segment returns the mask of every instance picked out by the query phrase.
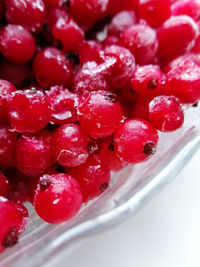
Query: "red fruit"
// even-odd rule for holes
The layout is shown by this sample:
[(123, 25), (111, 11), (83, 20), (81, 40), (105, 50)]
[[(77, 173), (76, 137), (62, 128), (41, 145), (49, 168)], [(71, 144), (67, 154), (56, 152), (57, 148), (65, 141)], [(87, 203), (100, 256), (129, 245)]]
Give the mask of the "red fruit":
[(73, 85), (74, 91), (80, 94), (84, 92), (91, 91), (96, 91), (100, 90), (107, 91), (109, 90), (109, 85), (103, 72), (100, 66), (98, 66), (96, 62), (92, 61), (89, 61), (83, 65), (81, 69), (77, 72), (74, 78), (74, 82)]
[(47, 131), (43, 131), (38, 134), (39, 135), (34, 136), (30, 135), (22, 135), (19, 139), (17, 143), (15, 157), (15, 163), (18, 170), (24, 174), (31, 177), (34, 177), (42, 175), (48, 167), (50, 167), (54, 161), (53, 156), (51, 149), (51, 140), (52, 134)]
[(136, 24), (137, 20), (136, 13), (133, 11), (121, 11), (121, 12), (115, 15), (112, 19), (111, 23), (110, 23), (108, 31), (110, 35), (118, 36), (119, 37), (122, 33), (135, 24)]
[(100, 59), (100, 51), (102, 48), (101, 44), (97, 43), (96, 41), (90, 40), (88, 41), (83, 41), (80, 45), (78, 51), (80, 62), (81, 66), (82, 65), (88, 61), (94, 61), (98, 63), (98, 62)]
[(6, 18), (8, 23), (17, 24), (24, 26), (24, 27), (33, 32), (37, 32), (40, 31), (45, 21), (46, 17), (46, 11), (45, 6), (42, 0), (5, 0), (6, 10)]
[(19, 202), (14, 202), (16, 203), (13, 203), (18, 212), (21, 222), (20, 226), (18, 231), (20, 235), (25, 229), (26, 225), (28, 222), (29, 221), (28, 216), (29, 216), (28, 212), (26, 208), (23, 204)]
[(52, 35), (56, 40), (60, 41), (63, 46), (63, 50), (66, 52), (78, 49), (80, 44), (83, 40), (84, 36), (84, 34), (82, 30), (78, 25), (70, 16), (65, 10), (64, 8), (54, 8), (49, 11), (48, 16), (48, 20)]
[(138, 0), (109, 0), (108, 7), (108, 13), (111, 14), (115, 14), (123, 10), (136, 10), (138, 7)]
[(136, 102), (132, 113), (132, 118), (147, 120), (148, 122), (149, 118), (149, 104), (150, 102), (153, 98), (153, 96), (150, 96), (146, 97), (139, 97)]
[(194, 45), (198, 34), (198, 27), (197, 25), (192, 18), (185, 15), (181, 16), (176, 16), (172, 17), (165, 21), (165, 22), (159, 30), (158, 32), (159, 52), (160, 57), (164, 60), (168, 61), (182, 54), (190, 51)]
[(159, 94), (162, 91), (163, 85), (165, 82), (166, 78), (165, 76), (160, 69), (160, 67), (156, 65), (147, 65), (143, 66), (137, 66), (134, 72), (133, 77), (131, 81), (131, 83), (133, 90), (137, 92), (139, 95), (144, 96), (155, 96)]
[(196, 24), (198, 25), (199, 32), (196, 40), (193, 49), (192, 47), (192, 52), (198, 54), (200, 53), (200, 23)]
[(10, 187), (9, 182), (5, 176), (4, 177), (3, 173), (0, 172), (0, 196), (6, 196), (8, 192)]
[(38, 52), (35, 58), (33, 63), (33, 67), (34, 73), (38, 83), (42, 86), (44, 87), (58, 85), (62, 85), (67, 87), (70, 86), (71, 80), (72, 69), (70, 64), (68, 60), (67, 60), (62, 52), (55, 48), (52, 47), (48, 47)]
[(123, 162), (129, 163), (133, 164), (143, 162), (156, 152), (156, 147), (158, 140), (158, 135), (156, 130), (151, 124), (144, 120), (133, 119), (125, 122), (118, 130), (115, 135), (114, 144), (115, 151), (122, 161)]
[(10, 98), (12, 92), (15, 92), (16, 90), (15, 86), (9, 82), (5, 80), (0, 80), (0, 123), (4, 123), (8, 122), (8, 102)]
[(20, 88), (26, 86), (31, 83), (33, 77), (32, 76), (32, 70), (30, 65), (28, 64), (15, 64), (5, 60), (2, 60), (0, 63), (0, 79), (2, 79), (8, 81), (14, 85), (18, 88)]
[(0, 252), (4, 251), (7, 248), (12, 247), (18, 243), (18, 239), (19, 235), (21, 232), (21, 226), (23, 223), (23, 219), (15, 205), (5, 198), (4, 197), (0, 197), (0, 226), (1, 224), (0, 233)]
[(98, 20), (104, 16), (107, 8), (108, 0), (70, 0), (70, 11), (72, 15), (72, 16), (75, 20), (76, 21), (81, 24), (89, 24), (89, 25), (93, 24)]
[(15, 130), (21, 133), (35, 133), (39, 131), (45, 127), (50, 121), (51, 111), (45, 96), (41, 91), (35, 89), (37, 88), (32, 88), (22, 91), (17, 91), (13, 93), (11, 98), (9, 102), (9, 119), (12, 126)]
[(179, 100), (173, 96), (166, 96), (163, 95), (155, 97), (150, 103), (149, 106), (149, 117), (150, 121), (153, 126), (161, 131), (166, 132), (168, 132), (176, 130), (181, 127), (184, 121), (184, 114)]
[(38, 215), (44, 220), (49, 223), (60, 223), (70, 219), (77, 214), (81, 206), (82, 202), (82, 195), (80, 189), (80, 187), (74, 178), (66, 174), (56, 174), (52, 175), (45, 175), (41, 177), (38, 183), (36, 192), (33, 200), (33, 204)]
[(99, 158), (96, 156), (92, 156), (94, 157), (91, 157), (83, 164), (70, 170), (69, 174), (76, 179), (80, 186), (83, 197), (83, 202), (87, 202), (92, 199), (100, 195), (101, 194), (108, 188), (110, 180), (110, 172), (107, 166), (103, 165)]
[(108, 36), (102, 43), (103, 47), (114, 45), (117, 45), (119, 41), (119, 38), (115, 36)]
[(43, 0), (43, 2), (44, 2), (46, 7), (50, 9), (50, 8), (59, 7), (63, 5), (65, 1), (66, 0)]
[(147, 21), (149, 25), (153, 27), (157, 27), (161, 26), (164, 21), (170, 17), (171, 13), (170, 6), (171, 8), (171, 0), (139, 0), (139, 12), (141, 17)]
[(75, 124), (67, 124), (62, 126), (57, 129), (53, 136), (52, 143), (52, 150), (55, 158), (58, 162), (60, 164), (63, 166), (68, 167), (72, 167), (77, 166), (85, 162), (88, 157), (87, 147), (88, 141), (88, 136), (87, 134), (79, 125)]
[(33, 56), (36, 48), (36, 46), (34, 38), (31, 34), (31, 33), (21, 26), (8, 24), (8, 25), (2, 28), (0, 32), (0, 50), (3, 55), (9, 60), (15, 63), (23, 63), (27, 62), (32, 59)]
[(171, 15), (174, 16), (183, 15), (187, 15), (191, 17), (196, 21), (198, 21), (200, 17), (200, 1), (198, 0), (178, 0), (180, 1), (176, 1), (171, 7)]
[(77, 107), (76, 107), (78, 99), (77, 95), (71, 92), (67, 89), (62, 86), (55, 86), (50, 88), (50, 90), (46, 92), (47, 100), (48, 101), (52, 111), (51, 114), (51, 122), (58, 125), (62, 125), (68, 123), (72, 123), (77, 121)]
[(104, 50), (103, 56), (102, 57), (104, 61), (99, 67), (102, 70), (108, 81), (112, 90), (118, 89), (124, 86), (128, 83), (132, 76), (135, 68), (135, 61), (134, 57), (130, 52), (129, 50), (122, 47), (115, 45), (111, 45), (113, 46), (107, 46)]
[(134, 56), (135, 58), (137, 63), (141, 65), (148, 64), (152, 62), (157, 52), (158, 47), (158, 43), (156, 33), (151, 27), (144, 25), (143, 25), (137, 24), (139, 25), (134, 25), (127, 30), (122, 34), (120, 39), (119, 44), (129, 49)]
[(80, 104), (78, 108), (78, 118), (81, 125), (89, 134), (93, 138), (105, 137), (115, 132), (120, 125), (122, 118), (122, 110), (120, 104), (117, 102), (116, 95), (108, 92), (98, 91), (100, 92), (91, 92), (86, 94), (85, 98)]
[(16, 145), (17, 139), (17, 133), (12, 130), (9, 126), (4, 125), (0, 125), (0, 168), (3, 169), (7, 167), (9, 167), (13, 165), (13, 157)]
[(177, 97), (184, 103), (193, 103), (197, 102), (200, 98), (200, 66), (195, 63), (194, 61), (185, 59), (187, 60), (184, 60), (167, 73), (167, 80), (164, 86), (164, 90), (165, 94), (169, 95), (173, 95)]

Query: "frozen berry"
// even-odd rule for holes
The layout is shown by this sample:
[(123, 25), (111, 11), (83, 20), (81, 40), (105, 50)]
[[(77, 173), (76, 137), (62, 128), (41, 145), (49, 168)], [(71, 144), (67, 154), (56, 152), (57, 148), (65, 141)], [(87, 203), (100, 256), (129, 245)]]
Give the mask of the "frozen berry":
[(69, 174), (76, 179), (80, 186), (83, 197), (83, 202), (86, 202), (98, 196), (102, 193), (108, 188), (110, 180), (110, 172), (107, 166), (104, 165), (97, 156), (91, 156), (85, 163), (79, 166), (74, 168), (69, 171)]
[(85, 162), (88, 157), (87, 147), (88, 141), (88, 136), (87, 134), (79, 125), (75, 124), (67, 124), (62, 126), (57, 129), (53, 136), (52, 143), (52, 148), (55, 158), (58, 162), (60, 164), (63, 166), (68, 167), (72, 167), (77, 166)]
[(104, 41), (102, 43), (103, 47), (114, 45), (117, 45), (119, 41), (119, 37), (117, 37), (112, 35), (108, 35), (110, 36), (107, 36), (106, 40), (105, 38)]
[(143, 162), (156, 152), (156, 147), (158, 140), (158, 135), (156, 130), (151, 124), (144, 120), (133, 119), (125, 122), (118, 130), (115, 135), (114, 144), (115, 151), (122, 161), (133, 164)]
[(161, 26), (164, 21), (170, 17), (171, 13), (170, 6), (171, 8), (171, 0), (139, 0), (139, 12), (141, 17), (145, 19), (148, 23), (150, 25), (153, 27), (157, 27)]
[(160, 57), (164, 60), (168, 61), (182, 54), (190, 51), (194, 45), (198, 34), (198, 27), (197, 25), (191, 17), (184, 15), (180, 16), (176, 16), (172, 17), (165, 21), (163, 25), (161, 27), (158, 32), (159, 52)]
[(137, 24), (139, 25), (134, 25), (127, 30), (122, 34), (120, 39), (119, 44), (129, 49), (134, 56), (135, 58), (137, 63), (141, 65), (148, 64), (152, 62), (157, 52), (158, 47), (158, 43), (156, 33), (151, 27), (144, 25), (143, 25)]
[(137, 10), (138, 6), (138, 0), (109, 0), (108, 7), (108, 13), (113, 14), (115, 14), (123, 10)]
[(54, 8), (56, 9), (51, 9), (48, 14), (48, 18), (49, 24), (51, 31), (52, 34), (55, 39), (61, 42), (64, 51), (66, 52), (74, 50), (77, 50), (84, 37), (84, 34), (82, 30), (70, 16), (64, 9), (60, 8)]
[(143, 119), (148, 121), (149, 119), (149, 105), (150, 101), (154, 98), (154, 96), (150, 96), (146, 97), (142, 96), (138, 98), (134, 106), (134, 108), (132, 114), (132, 118)]
[(0, 196), (7, 196), (7, 194), (9, 190), (10, 187), (8, 179), (3, 175), (4, 174), (0, 172)]
[(13, 166), (13, 158), (17, 140), (17, 134), (8, 126), (4, 125), (0, 125), (0, 168), (3, 168), (1, 169), (8, 167)]
[(39, 180), (35, 194), (34, 193), (33, 204), (38, 215), (44, 220), (49, 223), (60, 223), (70, 219), (77, 214), (81, 206), (82, 202), (82, 195), (80, 189), (80, 187), (74, 178), (66, 174), (61, 174), (47, 175), (47, 174), (42, 176)]
[(109, 92), (99, 91), (97, 92), (92, 92), (88, 93), (84, 100), (81, 102), (78, 108), (78, 115), (79, 121), (83, 128), (88, 132), (90, 136), (94, 138), (105, 137), (115, 132), (120, 125), (122, 118), (122, 110), (120, 105), (117, 101), (116, 95)]
[(196, 21), (198, 21), (200, 17), (200, 1), (198, 0), (178, 0), (180, 1), (176, 1), (171, 7), (171, 15), (174, 16), (183, 15), (187, 15), (191, 17)]
[(12, 96), (9, 102), (9, 119), (12, 126), (15, 130), (21, 133), (35, 133), (44, 128), (48, 124), (50, 120), (51, 112), (50, 108), (46, 99), (46, 97), (42, 91), (37, 90), (34, 88), (30, 88), (30, 90), (18, 91), (12, 94)]
[(164, 90), (165, 94), (169, 95), (173, 95), (177, 97), (184, 103), (193, 103), (197, 102), (200, 98), (200, 66), (196, 64), (193, 60), (186, 60), (188, 59), (184, 60), (167, 73), (167, 80), (164, 86)]
[(46, 17), (46, 11), (45, 6), (42, 0), (5, 0), (6, 8), (6, 18), (8, 22), (8, 23), (21, 25), (33, 32), (38, 32), (42, 27), (45, 21)]
[(109, 27), (108, 31), (110, 35), (119, 36), (125, 31), (133, 25), (136, 24), (137, 20), (136, 13), (133, 11), (122, 11), (114, 16), (109, 26)]
[(71, 81), (71, 77), (72, 71), (71, 66), (69, 62), (65, 57), (63, 53), (57, 49), (52, 47), (48, 47), (38, 52), (34, 60), (33, 64), (33, 68), (35, 76), (39, 84), (44, 87), (56, 85), (62, 85), (67, 87), (70, 86)]
[(113, 46), (107, 46), (104, 50), (104, 52), (102, 57), (104, 61), (105, 62), (100, 65), (100, 67), (103, 71), (110, 85), (112, 91), (113, 90), (118, 89), (124, 86), (128, 83), (132, 76), (135, 68), (135, 61), (134, 57), (130, 52), (129, 50), (122, 47), (115, 45), (111, 45)]
[(12, 92), (15, 92), (16, 90), (15, 86), (9, 82), (5, 80), (0, 80), (0, 123), (4, 123), (8, 122), (8, 102), (10, 98)]
[(83, 41), (80, 45), (78, 51), (80, 62), (81, 66), (82, 65), (88, 61), (93, 61), (98, 62), (100, 59), (100, 51), (102, 48), (101, 44), (98, 43), (98, 42), (91, 40), (87, 40), (89, 41)]
[(157, 65), (146, 65), (144, 66), (137, 66), (135, 70), (131, 81), (132, 89), (136, 91), (139, 95), (144, 96), (158, 95), (161, 91), (166, 78), (165, 76)]
[(93, 61), (85, 63), (81, 68), (76, 74), (74, 78), (74, 82), (73, 85), (74, 91), (78, 93), (82, 93), (88, 91), (96, 91), (101, 90), (108, 91), (109, 89), (109, 85), (103, 72), (101, 68)]
[(62, 86), (55, 86), (50, 88), (50, 90), (46, 92), (47, 100), (48, 101), (52, 111), (51, 114), (51, 122), (52, 122), (58, 125), (62, 125), (68, 123), (72, 123), (77, 121), (77, 112), (76, 108), (78, 97), (77, 99), (77, 95), (71, 92), (67, 89)]
[(149, 107), (149, 117), (150, 121), (154, 127), (160, 130), (160, 131), (167, 132), (176, 130), (181, 127), (184, 121), (184, 116), (182, 108), (178, 99), (173, 96), (166, 96), (162, 95), (156, 97), (150, 102)]
[(47, 131), (43, 131), (36, 135), (37, 136), (29, 135), (22, 135), (19, 139), (17, 143), (15, 157), (15, 163), (18, 170), (24, 174), (28, 176), (34, 177), (42, 175), (47, 168), (54, 162), (53, 156), (51, 148), (51, 140), (52, 134)]
[(31, 33), (21, 26), (8, 24), (8, 25), (2, 28), (0, 32), (0, 50), (5, 57), (9, 60), (15, 63), (23, 63), (27, 62), (32, 59), (33, 56), (36, 48), (36, 46), (34, 38), (31, 34)]
[(51, 9), (49, 8), (59, 7), (63, 5), (65, 1), (66, 3), (70, 1), (68, 0), (43, 0), (43, 1), (47, 7), (47, 8)]

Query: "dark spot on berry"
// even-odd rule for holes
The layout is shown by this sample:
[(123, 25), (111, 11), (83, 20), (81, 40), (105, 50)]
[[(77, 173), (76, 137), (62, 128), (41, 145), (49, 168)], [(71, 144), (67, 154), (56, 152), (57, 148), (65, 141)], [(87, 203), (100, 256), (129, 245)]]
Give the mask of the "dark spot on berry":
[(79, 55), (74, 53), (75, 52), (71, 51), (67, 53), (66, 56), (68, 60), (72, 62), (76, 65), (78, 65), (80, 62)]
[(104, 183), (100, 185), (99, 190), (101, 191), (105, 191), (108, 187), (108, 183), (106, 182), (104, 182)]
[(113, 139), (108, 147), (109, 150), (114, 151), (114, 142)]
[(14, 227), (12, 227), (4, 239), (2, 243), (2, 246), (6, 248), (11, 247), (12, 247), (18, 243), (18, 231), (15, 225)]
[(157, 86), (157, 80), (156, 79), (152, 79), (147, 83), (147, 87), (151, 90), (155, 89)]
[(198, 107), (198, 102), (197, 102), (193, 104), (192, 107)]
[(44, 175), (46, 176), (41, 177), (39, 183), (41, 192), (42, 191), (44, 191), (50, 187), (51, 183), (50, 179), (49, 179), (48, 175)]
[(114, 103), (117, 102), (117, 98), (118, 98), (116, 94), (110, 93), (106, 93), (108, 94), (104, 94), (105, 99), (109, 101)]
[(55, 40), (55, 44), (54, 44), (56, 48), (61, 49), (63, 49), (63, 45), (59, 40)]
[(154, 143), (150, 142), (145, 144), (143, 149), (143, 153), (148, 156), (152, 155), (156, 153), (156, 145), (155, 147)]
[(60, 165), (60, 166), (56, 168), (56, 171), (60, 173), (65, 173), (65, 171), (64, 167)]
[(92, 154), (93, 153), (98, 150), (98, 146), (96, 142), (94, 140), (90, 140), (88, 143), (87, 148), (88, 153)]

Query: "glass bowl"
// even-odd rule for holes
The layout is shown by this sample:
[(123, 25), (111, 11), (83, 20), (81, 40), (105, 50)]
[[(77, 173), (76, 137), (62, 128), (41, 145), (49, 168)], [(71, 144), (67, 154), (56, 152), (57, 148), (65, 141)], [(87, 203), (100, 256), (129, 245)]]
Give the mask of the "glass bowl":
[(11, 249), (6, 250), (0, 257), (0, 266), (12, 267), (10, 266), (20, 267), (24, 266), (29, 267), (34, 267), (43, 266), (51, 262), (57, 258), (66, 257), (66, 253), (76, 246), (78, 242), (87, 238), (91, 235), (109, 228), (124, 220), (133, 213), (140, 209), (167, 184), (171, 181), (186, 164), (200, 146), (200, 107), (185, 107), (185, 122), (182, 128), (177, 131), (166, 134), (160, 133), (160, 139), (157, 153), (149, 160), (143, 163), (133, 166), (129, 166), (118, 172), (112, 174), (112, 180), (111, 185), (105, 193), (95, 200), (83, 207), (77, 216), (67, 222), (57, 225), (51, 225), (44, 222), (36, 215), (32, 207), (28, 205), (31, 219), (26, 231), (22, 236), (18, 245)]

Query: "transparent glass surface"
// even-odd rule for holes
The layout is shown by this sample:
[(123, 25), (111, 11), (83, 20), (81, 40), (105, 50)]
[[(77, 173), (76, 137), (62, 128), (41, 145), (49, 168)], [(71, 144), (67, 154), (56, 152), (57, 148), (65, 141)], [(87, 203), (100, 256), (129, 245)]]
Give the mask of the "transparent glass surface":
[(13, 266), (20, 267), (24, 266), (29, 267), (43, 266), (56, 258), (66, 256), (67, 251), (69, 251), (79, 242), (100, 231), (103, 231), (126, 219), (131, 214), (137, 211), (171, 181), (186, 164), (200, 146), (200, 107), (186, 108), (186, 116), (184, 126), (179, 130), (175, 132), (166, 134), (160, 134), (160, 139), (157, 153), (149, 160), (143, 163), (134, 166), (130, 166), (117, 173), (112, 173), (112, 182), (110, 188), (101, 196), (87, 205), (83, 207), (77, 216), (69, 221), (59, 225), (51, 225), (46, 223), (39, 219), (30, 205), (28, 205), (31, 219), (26, 231), (22, 236), (18, 245), (11, 249), (9, 249), (0, 255), (0, 266), (4, 266), (8, 267)]

